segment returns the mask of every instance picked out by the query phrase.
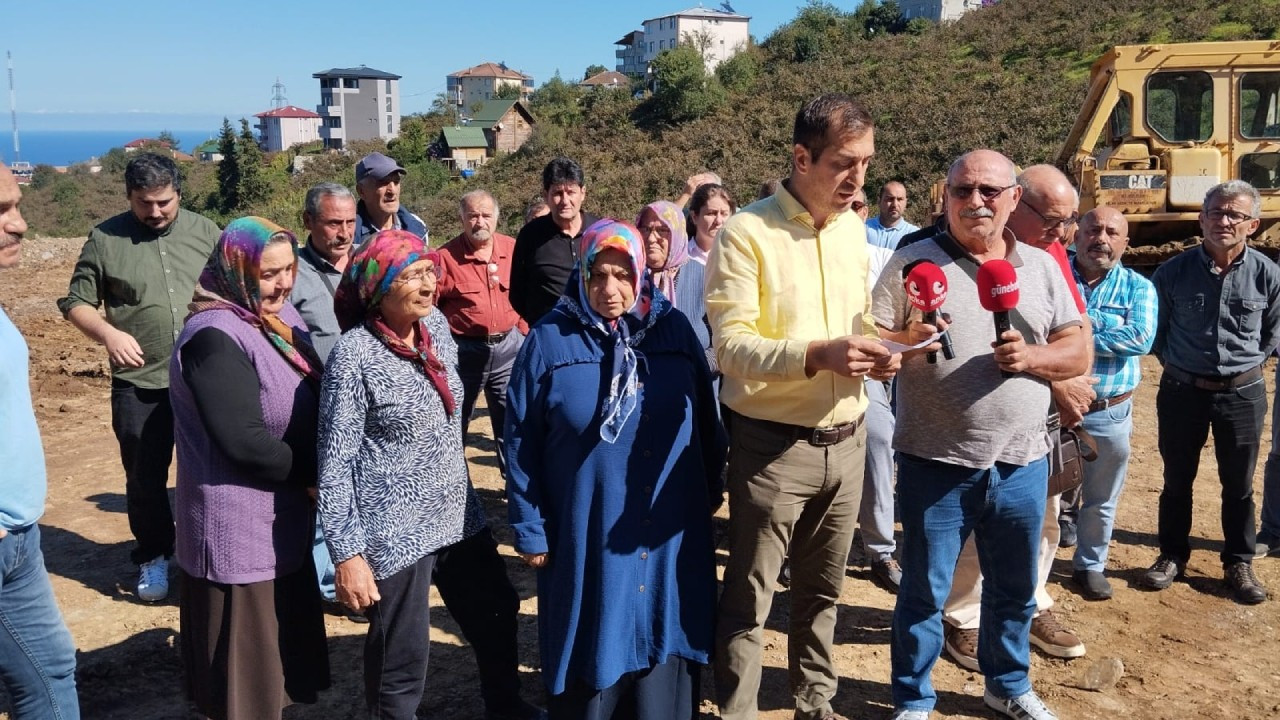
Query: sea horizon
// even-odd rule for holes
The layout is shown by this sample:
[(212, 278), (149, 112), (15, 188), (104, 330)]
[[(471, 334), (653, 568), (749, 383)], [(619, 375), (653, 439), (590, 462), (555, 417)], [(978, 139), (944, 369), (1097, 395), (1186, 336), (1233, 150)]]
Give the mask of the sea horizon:
[[(0, 155), (6, 165), (18, 160), (37, 165), (68, 166), (101, 157), (111, 149), (140, 138), (156, 138), (164, 128), (150, 128), (127, 130), (28, 130), (20, 132), (20, 152), (15, 153), (10, 133), (0, 133)], [(207, 130), (171, 130), (182, 152), (191, 153), (196, 146), (218, 135), (219, 128)]]

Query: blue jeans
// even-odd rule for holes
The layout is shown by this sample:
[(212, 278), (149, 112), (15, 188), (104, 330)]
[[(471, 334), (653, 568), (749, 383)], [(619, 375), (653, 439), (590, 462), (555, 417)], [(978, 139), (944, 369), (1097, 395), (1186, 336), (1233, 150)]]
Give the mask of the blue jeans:
[(1073, 569), (1102, 572), (1105, 568), (1114, 525), (1116, 506), (1125, 482), (1130, 454), (1133, 401), (1129, 400), (1118, 405), (1084, 415), (1082, 426), (1096, 441), (1099, 455), (1095, 461), (1083, 463), (1083, 482), (1080, 489), (1081, 503), (1077, 516), (1078, 543), (1074, 554)]
[(1030, 623), (1036, 608), (1037, 561), (1047, 491), (1048, 461), (1044, 457), (1024, 467), (999, 462), (992, 468), (977, 470), (899, 453), (898, 502), (903, 529), (901, 559), (903, 578), (897, 597), (891, 633), (891, 683), (895, 708), (931, 711), (937, 699), (929, 677), (943, 646), (942, 607), (950, 591), (957, 558), (970, 532), (975, 533), (980, 566), (986, 579), (982, 591), (978, 658), (989, 692), (1000, 698), (1016, 697), (1032, 689), (1028, 676)]
[(336, 601), (335, 567), (325, 541), (318, 511), (315, 518), (315, 524), (312, 551), (319, 589), (322, 599), (329, 601)]
[(9, 533), (0, 542), (0, 680), (10, 695), (14, 720), (59, 720), (78, 719), (80, 715), (75, 684), (75, 647), (57, 606), (41, 552), (39, 527), (35, 524)]

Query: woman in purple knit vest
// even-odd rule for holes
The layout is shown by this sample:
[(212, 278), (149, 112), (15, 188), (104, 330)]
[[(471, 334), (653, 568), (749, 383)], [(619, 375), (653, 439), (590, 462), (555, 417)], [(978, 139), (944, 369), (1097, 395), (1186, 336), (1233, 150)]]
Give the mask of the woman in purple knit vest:
[(200, 276), (183, 332), (176, 341), (170, 371), (177, 454), (176, 558), (181, 571), (180, 630), (187, 694), (202, 715), (220, 720), (280, 718), (284, 707), (295, 702), (312, 703), (329, 684), (329, 667), (320, 600), (310, 551), (316, 466), (315, 444), (320, 362), (308, 342), (305, 324), (287, 301), (296, 273), (297, 242), (292, 234), (262, 218), (246, 217), (229, 223)]

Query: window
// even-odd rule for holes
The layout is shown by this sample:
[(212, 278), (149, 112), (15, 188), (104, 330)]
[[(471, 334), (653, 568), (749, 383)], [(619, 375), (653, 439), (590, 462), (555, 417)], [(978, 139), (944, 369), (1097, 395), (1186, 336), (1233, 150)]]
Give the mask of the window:
[(392, 81), (389, 79), (385, 79), (385, 92), (389, 95), (392, 91)]
[(1132, 97), (1127, 93), (1121, 92), (1108, 120), (1108, 138), (1111, 143), (1118, 143), (1132, 134)]
[(351, 89), (359, 89), (359, 78), (347, 78), (343, 80), (343, 87)]
[(1239, 162), (1240, 178), (1260, 190), (1269, 190), (1280, 189), (1280, 152), (1270, 152), (1268, 153), (1251, 153), (1242, 156)]
[(659, 50), (664, 50), (665, 48), (665, 40), (660, 40), (659, 43)]
[(1146, 123), (1159, 137), (1169, 142), (1201, 142), (1209, 139), (1213, 132), (1213, 90), (1211, 77), (1205, 72), (1188, 71), (1184, 72), (1165, 72), (1152, 74), (1146, 82)]
[(1243, 137), (1250, 139), (1273, 139), (1280, 138), (1280, 72), (1250, 72), (1242, 75), (1240, 82), (1240, 132)]
[(653, 54), (654, 48), (654, 42), (650, 40), (649, 45), (649, 52)]
[(325, 123), (326, 127), (331, 128), (342, 128), (342, 117), (329, 117), (325, 119)]
[(321, 98), (321, 104), (327, 107), (331, 107), (335, 105), (333, 93), (322, 93)]
[(393, 115), (386, 115), (386, 133), (389, 134), (393, 133)]
[(389, 113), (392, 112), (392, 99), (389, 95), (385, 99), (385, 111)]

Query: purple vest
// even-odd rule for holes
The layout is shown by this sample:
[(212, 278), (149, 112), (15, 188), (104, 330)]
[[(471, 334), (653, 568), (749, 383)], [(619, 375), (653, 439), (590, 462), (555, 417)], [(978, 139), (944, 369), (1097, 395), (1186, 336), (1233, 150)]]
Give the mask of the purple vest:
[[(313, 508), (304, 488), (282, 482), (265, 484), (243, 478), (206, 433), (192, 394), (182, 376), (181, 349), (196, 332), (211, 327), (224, 332), (242, 348), (257, 372), (265, 428), (273, 437), (282, 438), (294, 413), (318, 413), (316, 393), (303, 388), (303, 378), (259, 330), (227, 310), (211, 310), (191, 316), (177, 340), (170, 365), (170, 398), (174, 414), (177, 463), (177, 484), (175, 510), (177, 562), (190, 575), (218, 583), (244, 584), (273, 579), (297, 570), (309, 556), (312, 531)], [(304, 333), (306, 327), (294, 308), (286, 303), (279, 315), (284, 322)]]

